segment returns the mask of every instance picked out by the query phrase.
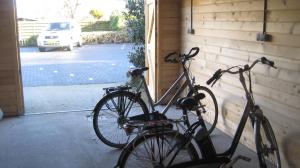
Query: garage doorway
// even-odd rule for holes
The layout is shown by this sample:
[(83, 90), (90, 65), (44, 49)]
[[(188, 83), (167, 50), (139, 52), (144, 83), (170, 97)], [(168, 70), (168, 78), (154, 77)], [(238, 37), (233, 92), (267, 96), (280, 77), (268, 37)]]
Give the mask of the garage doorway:
[[(25, 110), (25, 114), (33, 114), (91, 110), (103, 95), (103, 88), (119, 85), (124, 85), (127, 81), (126, 71), (134, 65), (129, 62), (127, 55), (132, 50), (133, 44), (125, 37), (127, 33), (124, 30), (124, 23), (122, 23), (122, 13), (125, 9), (126, 1), (120, 0), (107, 1), (103, 0), (85, 2), (78, 0), (51, 0), (46, 1), (32, 0), (16, 0), (17, 7), (20, 53)], [(55, 38), (61, 38), (57, 34), (52, 36), (45, 33), (49, 26), (53, 21), (58, 22), (56, 18), (74, 18), (81, 26), (83, 45), (79, 47), (70, 48), (63, 46), (60, 48), (56, 47), (39, 47), (39, 37), (44, 35), (42, 42), (51, 45)], [(120, 21), (115, 23), (116, 18)], [(84, 12), (85, 16), (81, 16)]]

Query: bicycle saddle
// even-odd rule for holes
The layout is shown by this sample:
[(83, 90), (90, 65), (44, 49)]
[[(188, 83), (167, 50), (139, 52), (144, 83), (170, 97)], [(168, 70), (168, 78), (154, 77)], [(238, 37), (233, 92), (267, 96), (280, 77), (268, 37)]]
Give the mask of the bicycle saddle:
[(196, 96), (186, 97), (178, 99), (176, 104), (181, 108), (185, 110), (192, 110), (196, 108), (198, 104), (198, 101), (205, 98), (205, 94), (201, 93), (197, 93), (199, 94), (194, 95)]
[(150, 68), (146, 67), (142, 67), (144, 68), (132, 68), (128, 71), (128, 75), (129, 74), (132, 76), (139, 76), (143, 74), (143, 72), (148, 70)]

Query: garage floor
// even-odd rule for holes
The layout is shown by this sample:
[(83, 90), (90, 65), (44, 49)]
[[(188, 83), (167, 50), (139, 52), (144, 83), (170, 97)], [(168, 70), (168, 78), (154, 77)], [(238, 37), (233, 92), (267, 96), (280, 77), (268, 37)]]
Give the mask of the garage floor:
[(81, 85), (59, 86), (50, 86), (28, 87), (23, 88), (24, 93), (25, 109), (25, 114), (40, 113), (50, 113), (60, 111), (76, 111), (81, 110), (81, 111), (93, 109), (96, 104), (102, 97), (104, 93), (103, 88), (122, 85), (122, 83), (112, 83), (108, 84), (97, 84)]
[[(90, 112), (84, 112), (76, 112), (60, 113), (46, 114), (30, 115), (13, 118), (8, 118), (0, 121), (0, 167), (7, 168), (71, 168), (110, 168), (114, 166), (121, 151), (108, 147), (99, 141), (93, 131), (91, 119), (86, 117)], [(238, 162), (235, 167), (256, 167), (257, 161), (255, 153), (251, 151), (243, 145), (239, 145), (238, 151), (237, 153), (245, 155), (252, 158), (252, 162), (248, 163), (241, 161)], [(217, 147), (217, 151), (224, 151), (229, 145), (232, 139), (218, 131), (214, 131), (213, 140)], [(168, 114), (171, 115), (175, 112), (175, 109)]]

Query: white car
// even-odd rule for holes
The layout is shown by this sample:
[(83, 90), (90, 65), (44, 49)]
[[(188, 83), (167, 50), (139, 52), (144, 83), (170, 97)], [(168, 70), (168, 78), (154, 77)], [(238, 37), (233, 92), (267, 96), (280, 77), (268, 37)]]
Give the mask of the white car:
[(37, 42), (38, 48), (40, 52), (44, 52), (47, 48), (67, 48), (67, 50), (71, 51), (75, 45), (79, 47), (82, 45), (81, 32), (81, 28), (79, 24), (76, 21), (72, 20), (64, 20), (66, 21), (61, 21), (53, 22), (49, 23), (49, 24), (46, 30), (40, 33), (37, 39)]

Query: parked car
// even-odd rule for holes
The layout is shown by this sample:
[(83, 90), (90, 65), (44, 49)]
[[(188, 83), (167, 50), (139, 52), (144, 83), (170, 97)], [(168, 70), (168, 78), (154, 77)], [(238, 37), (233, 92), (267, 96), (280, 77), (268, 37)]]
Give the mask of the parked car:
[(50, 22), (48, 26), (44, 31), (40, 33), (37, 39), (38, 48), (40, 52), (44, 52), (47, 48), (65, 48), (70, 51), (72, 50), (75, 45), (79, 47), (82, 45), (81, 32), (81, 28), (79, 24), (74, 20), (64, 20), (62, 21)]

